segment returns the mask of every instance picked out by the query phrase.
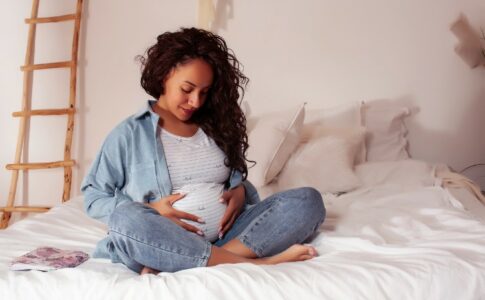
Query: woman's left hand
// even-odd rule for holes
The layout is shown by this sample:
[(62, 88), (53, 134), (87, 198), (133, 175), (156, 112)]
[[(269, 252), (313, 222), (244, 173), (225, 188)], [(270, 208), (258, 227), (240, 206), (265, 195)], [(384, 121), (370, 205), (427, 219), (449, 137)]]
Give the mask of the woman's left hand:
[(232, 226), (239, 215), (240, 214), (245, 202), (245, 189), (242, 184), (237, 187), (231, 190), (224, 192), (222, 196), (220, 202), (227, 203), (227, 207), (219, 228), (219, 238), (222, 238)]

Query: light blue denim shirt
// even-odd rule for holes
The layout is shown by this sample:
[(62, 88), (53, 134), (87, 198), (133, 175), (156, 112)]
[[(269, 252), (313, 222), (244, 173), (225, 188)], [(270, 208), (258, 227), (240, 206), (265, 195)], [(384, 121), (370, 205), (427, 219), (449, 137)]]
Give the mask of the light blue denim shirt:
[[(112, 212), (118, 205), (125, 201), (133, 201), (144, 202), (157, 201), (161, 198), (171, 194), (172, 186), (162, 145), (160, 138), (158, 125), (159, 117), (151, 108), (155, 101), (147, 101), (146, 106), (139, 112), (123, 121), (108, 135), (95, 159), (89, 172), (82, 183), (81, 190), (85, 197), (85, 209), (88, 215), (103, 222), (107, 223)], [(242, 174), (236, 170), (232, 170), (226, 184), (226, 189), (231, 189), (243, 184), (246, 192), (246, 204), (250, 205), (260, 201), (257, 191), (249, 181), (242, 181)]]

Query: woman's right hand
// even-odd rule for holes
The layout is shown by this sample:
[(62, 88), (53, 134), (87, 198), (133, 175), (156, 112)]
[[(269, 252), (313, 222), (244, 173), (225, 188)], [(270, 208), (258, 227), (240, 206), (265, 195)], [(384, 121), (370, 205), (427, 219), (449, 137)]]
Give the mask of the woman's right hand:
[(181, 219), (191, 220), (200, 223), (204, 223), (204, 220), (195, 215), (175, 209), (172, 205), (177, 201), (183, 198), (186, 194), (180, 193), (176, 194), (173, 194), (162, 198), (158, 201), (148, 203), (144, 203), (148, 206), (154, 209), (161, 215), (169, 219), (180, 226), (187, 230), (203, 236), (203, 232), (198, 228), (194, 226), (182, 221)]

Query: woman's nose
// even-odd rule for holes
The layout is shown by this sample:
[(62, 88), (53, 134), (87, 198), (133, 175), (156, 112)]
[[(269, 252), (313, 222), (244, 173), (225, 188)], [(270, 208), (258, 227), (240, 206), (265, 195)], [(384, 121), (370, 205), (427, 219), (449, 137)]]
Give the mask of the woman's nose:
[(189, 99), (189, 105), (190, 105), (195, 108), (199, 108), (201, 105), (201, 96), (197, 94), (193, 94)]

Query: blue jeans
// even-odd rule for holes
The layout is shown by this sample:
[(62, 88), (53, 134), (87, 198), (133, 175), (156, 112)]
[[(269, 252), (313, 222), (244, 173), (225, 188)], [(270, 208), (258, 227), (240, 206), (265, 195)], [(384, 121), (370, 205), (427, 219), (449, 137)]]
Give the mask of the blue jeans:
[(211, 253), (211, 246), (221, 246), (235, 238), (239, 240), (259, 257), (271, 256), (281, 252), (296, 243), (302, 243), (312, 238), (324, 220), (326, 212), (321, 195), (318, 191), (312, 188), (305, 187), (277, 193), (256, 204), (247, 206), (224, 237), (216, 241), (212, 244), (196, 234), (188, 231), (164, 217), (153, 209), (140, 203), (128, 201), (121, 204), (115, 209), (109, 220), (110, 252), (112, 261), (121, 262), (135, 272), (140, 272), (143, 266), (166, 272), (173, 272), (190, 268), (206, 266)]

